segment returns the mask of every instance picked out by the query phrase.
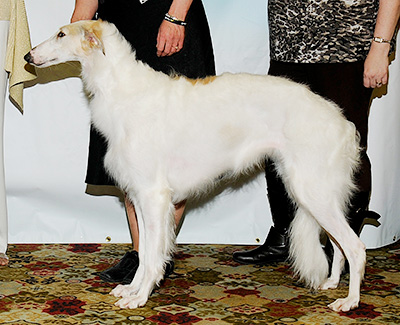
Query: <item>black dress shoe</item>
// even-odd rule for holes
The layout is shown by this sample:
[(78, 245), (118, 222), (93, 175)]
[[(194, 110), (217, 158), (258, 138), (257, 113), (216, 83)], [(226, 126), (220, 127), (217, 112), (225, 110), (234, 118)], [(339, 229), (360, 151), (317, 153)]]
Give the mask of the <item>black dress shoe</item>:
[[(131, 251), (126, 253), (120, 261), (120, 262), (108, 269), (98, 274), (103, 281), (107, 282), (127, 284), (131, 283), (137, 271), (139, 264), (139, 257), (137, 251)], [(165, 278), (172, 274), (174, 267), (174, 261), (170, 260), (166, 265), (165, 272)]]
[(139, 265), (139, 259), (137, 251), (131, 251), (126, 253), (120, 261), (116, 265), (111, 267), (103, 272), (99, 273), (99, 276), (103, 281), (108, 282), (117, 283), (121, 283), (128, 274), (133, 273), (133, 277)]
[(270, 231), (264, 244), (252, 250), (246, 251), (241, 251), (233, 253), (233, 260), (239, 263), (246, 264), (251, 264), (266, 265), (275, 262), (279, 262), (284, 261), (288, 258), (289, 252), (289, 248), (288, 235), (286, 231), (282, 234), (273, 227), (271, 227)]
[[(134, 269), (131, 270), (133, 271), (128, 272), (122, 281), (121, 280), (122, 284), (130, 284), (132, 281), (136, 273), (137, 269), (137, 268)], [(174, 267), (174, 261), (172, 260), (166, 264), (165, 270), (164, 279), (168, 277), (173, 273)]]

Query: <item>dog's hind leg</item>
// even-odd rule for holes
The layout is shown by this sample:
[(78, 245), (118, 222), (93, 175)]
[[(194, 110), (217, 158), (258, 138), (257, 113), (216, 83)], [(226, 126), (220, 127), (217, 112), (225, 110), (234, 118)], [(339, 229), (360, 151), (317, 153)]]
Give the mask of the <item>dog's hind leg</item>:
[[(349, 226), (342, 212), (331, 205), (327, 205), (323, 210), (319, 206), (316, 210), (311, 206), (310, 213), (324, 230), (328, 232), (329, 234), (340, 247), (349, 262), (350, 270), (350, 277), (349, 292), (347, 298), (339, 299), (328, 306), (335, 311), (348, 311), (357, 307), (360, 299), (360, 284), (363, 278), (366, 259), (365, 246)], [(328, 279), (322, 277), (327, 269), (327, 262), (317, 257), (311, 257), (307, 254), (320, 254), (322, 250), (320, 243), (316, 239), (316, 230), (310, 232), (311, 227), (307, 223), (312, 223), (310, 219), (306, 218), (307, 214), (301, 215), (297, 215), (291, 226), (291, 251), (290, 255), (293, 260), (293, 265), (296, 272), (304, 282), (315, 289), (319, 287), (324, 289), (336, 287), (339, 280), (343, 262), (341, 252), (336, 247), (331, 277)], [(318, 249), (315, 248), (309, 252), (310, 245), (301, 246), (308, 241), (313, 243)], [(317, 258), (321, 264), (308, 264)]]
[[(313, 202), (307, 201), (307, 209), (319, 224), (329, 235), (341, 249), (349, 262), (350, 270), (350, 277), (349, 292), (347, 298), (339, 299), (328, 306), (335, 311), (348, 311), (357, 307), (360, 299), (360, 284), (363, 278), (366, 259), (365, 246), (350, 227), (346, 220), (340, 204), (334, 198), (334, 192), (332, 192), (332, 196), (324, 202)], [(335, 252), (336, 258), (334, 264), (333, 273), (331, 279), (320, 283), (318, 287), (324, 287), (335, 285), (339, 281), (342, 261), (341, 252), (336, 248)], [(301, 224), (295, 223), (294, 226), (301, 229)]]
[[(330, 308), (336, 311), (348, 311), (357, 307), (360, 299), (360, 285), (364, 275), (366, 260), (365, 246), (362, 242), (350, 227), (346, 220), (344, 218), (336, 218), (333, 220), (328, 220), (324, 226), (324, 228), (340, 247), (349, 262), (350, 274), (349, 292), (347, 298), (339, 299), (329, 305)], [(340, 277), (341, 267), (342, 263), (340, 255), (338, 255), (336, 263), (341, 263), (332, 268), (332, 276), (322, 286), (322, 288), (326, 288), (330, 285), (334, 285)], [(337, 251), (335, 251), (335, 255), (337, 255)]]
[(138, 202), (138, 219), (140, 239), (139, 244), (139, 267), (136, 275), (131, 284), (125, 286), (121, 285), (117, 286), (111, 293), (115, 296), (123, 298), (115, 304), (122, 308), (136, 308), (144, 305), (154, 287), (163, 279), (165, 263), (170, 257), (171, 252), (173, 251), (174, 233), (174, 208), (171, 202), (171, 192), (167, 189), (155, 189), (142, 196)]
[[(291, 239), (290, 253), (295, 271), (305, 283), (316, 289), (326, 283), (322, 275), (327, 274), (327, 262), (325, 257), (323, 262), (320, 256), (322, 248), (318, 239), (320, 227), (324, 229), (341, 249), (349, 262), (350, 270), (350, 283), (348, 296), (343, 299), (339, 299), (328, 306), (335, 311), (347, 311), (358, 306), (360, 295), (360, 284), (363, 277), (366, 257), (364, 245), (350, 227), (345, 218), (345, 207), (351, 192), (352, 186), (350, 168), (342, 168), (334, 163), (328, 167), (318, 164), (319, 158), (314, 158), (309, 155), (305, 160), (309, 164), (302, 162), (302, 157), (292, 161), (291, 168), (284, 168), (289, 171), (285, 180), (288, 189), (298, 206), (298, 211), (292, 224), (290, 233)], [(333, 276), (338, 277), (341, 262), (339, 254), (337, 258)], [(309, 265), (309, 263), (316, 260), (318, 264)], [(319, 254), (312, 258), (307, 254)], [(338, 158), (337, 164), (341, 163)]]
[(333, 254), (333, 259), (331, 269), (331, 274), (329, 278), (325, 280), (325, 281), (320, 287), (321, 290), (333, 289), (337, 288), (338, 285), (340, 280), (341, 273), (343, 269), (345, 258), (342, 252), (337, 244), (331, 239), (328, 239), (332, 241), (332, 246), (334, 251)]

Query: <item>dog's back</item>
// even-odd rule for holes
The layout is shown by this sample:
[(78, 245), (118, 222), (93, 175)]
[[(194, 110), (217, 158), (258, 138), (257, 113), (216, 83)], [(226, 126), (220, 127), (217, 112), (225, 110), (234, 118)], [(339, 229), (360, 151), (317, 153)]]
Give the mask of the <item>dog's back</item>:
[[(341, 140), (344, 134), (355, 133), (354, 127), (344, 119), (338, 107), (314, 94), (305, 87), (281, 78), (267, 76), (239, 75), (225, 74), (204, 85), (200, 82), (194, 85), (184, 78), (168, 80), (167, 86), (154, 84), (152, 93), (158, 94), (149, 98), (136, 95), (134, 86), (129, 99), (124, 100), (130, 105), (121, 106), (116, 115), (112, 112), (102, 115), (112, 131), (111, 137), (113, 142), (119, 135), (124, 137), (131, 150), (127, 153), (122, 146), (120, 155), (129, 155), (126, 159), (149, 160), (145, 165), (150, 169), (163, 168), (168, 181), (176, 196), (185, 197), (189, 192), (210, 181), (227, 171), (237, 174), (262, 162), (266, 155), (280, 157), (288, 157), (289, 153), (309, 152), (310, 158), (318, 149), (318, 154), (325, 159), (323, 167), (328, 169), (330, 163), (339, 159), (333, 155), (344, 156)], [(107, 98), (100, 98), (101, 105), (111, 108), (119, 99)], [(136, 146), (140, 146), (141, 156), (130, 157), (129, 152), (137, 152)], [(159, 161), (155, 161), (153, 148), (157, 148)], [(94, 116), (99, 108), (99, 103), (93, 103)], [(115, 123), (119, 123), (122, 127), (114, 128)], [(358, 156), (355, 147), (352, 156)], [(122, 133), (121, 130), (132, 130)]]

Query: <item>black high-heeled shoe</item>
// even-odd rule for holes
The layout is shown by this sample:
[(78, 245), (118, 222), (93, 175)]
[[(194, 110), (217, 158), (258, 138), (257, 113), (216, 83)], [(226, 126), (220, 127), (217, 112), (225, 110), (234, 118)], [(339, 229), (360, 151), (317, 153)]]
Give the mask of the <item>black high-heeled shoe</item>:
[(354, 217), (350, 217), (349, 222), (350, 227), (351, 227), (358, 236), (360, 236), (363, 226), (365, 220), (367, 219), (371, 219), (377, 221), (381, 216), (377, 213), (373, 211), (369, 210), (363, 210), (356, 212)]

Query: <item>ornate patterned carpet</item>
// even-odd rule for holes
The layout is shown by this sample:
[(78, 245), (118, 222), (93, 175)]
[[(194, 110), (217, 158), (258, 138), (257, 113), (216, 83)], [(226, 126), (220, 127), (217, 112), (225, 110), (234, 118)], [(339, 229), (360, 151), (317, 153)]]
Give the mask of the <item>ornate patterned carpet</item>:
[(179, 245), (176, 256), (176, 268), (174, 274), (155, 290), (145, 307), (134, 310), (122, 310), (113, 305), (117, 299), (108, 293), (115, 285), (101, 282), (96, 273), (116, 262), (130, 247), (124, 244), (97, 244), (71, 245), (55, 244), (9, 245), (10, 266), (0, 268), (0, 324), (161, 324), (355, 324), (400, 324), (400, 241), (393, 245), (376, 250), (369, 250), (366, 277), (361, 289), (362, 295), (360, 309), (346, 313), (336, 313), (326, 308), (327, 304), (338, 298), (346, 295), (348, 288), (348, 277), (344, 277), (338, 289), (325, 292), (311, 292), (296, 283), (286, 262), (264, 267), (239, 265), (231, 260), (232, 252), (244, 248), (237, 246), (215, 245)]

